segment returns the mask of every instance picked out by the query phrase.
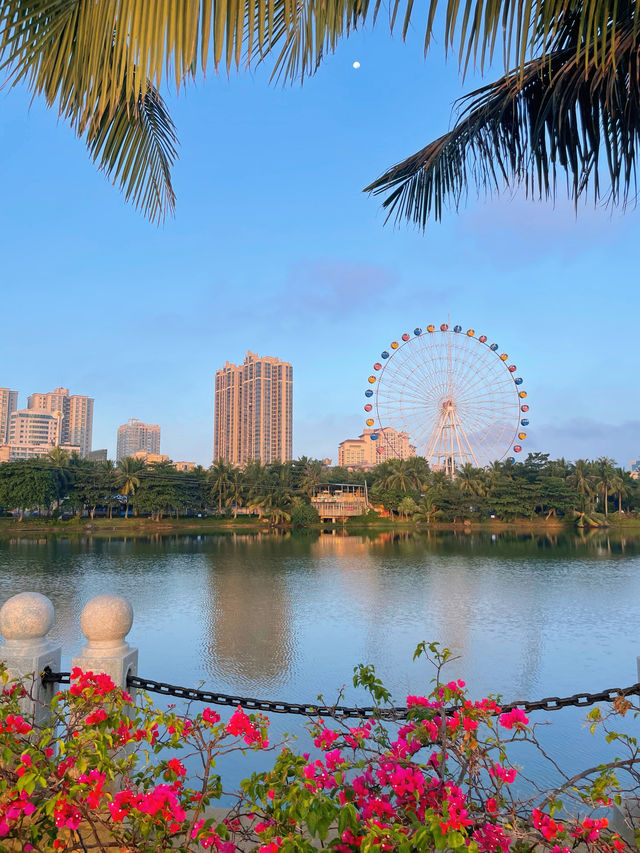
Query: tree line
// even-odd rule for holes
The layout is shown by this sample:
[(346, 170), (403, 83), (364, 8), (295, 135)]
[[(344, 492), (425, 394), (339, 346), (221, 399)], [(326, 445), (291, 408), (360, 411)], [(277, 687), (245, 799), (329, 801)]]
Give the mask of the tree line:
[(423, 457), (387, 461), (366, 472), (324, 466), (320, 461), (303, 456), (296, 460), (266, 464), (251, 460), (242, 469), (220, 459), (207, 469), (199, 466), (188, 472), (177, 471), (169, 462), (149, 464), (131, 457), (115, 462), (86, 460), (55, 447), (47, 456), (28, 460), (18, 460), (0, 465), (0, 507), (22, 519), (26, 513), (56, 518), (78, 516), (151, 516), (155, 521), (167, 516), (211, 515), (237, 518), (239, 514), (256, 515), (274, 525), (306, 526), (320, 520), (310, 501), (315, 489), (326, 483), (366, 484), (372, 508), (365, 521), (380, 513), (403, 520), (427, 523), (497, 518), (506, 521), (518, 518), (570, 518), (580, 525), (600, 524), (612, 513), (635, 513), (640, 510), (640, 484), (608, 457), (570, 462), (539, 453), (529, 454), (523, 462), (496, 462), (483, 469), (466, 464), (458, 468), (452, 480), (443, 471), (431, 470)]

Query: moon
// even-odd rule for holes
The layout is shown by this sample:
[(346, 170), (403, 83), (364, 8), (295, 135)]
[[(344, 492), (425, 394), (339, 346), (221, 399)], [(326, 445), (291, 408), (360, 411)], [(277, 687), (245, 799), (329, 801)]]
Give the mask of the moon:
[(359, 69), (360, 67), (360, 62), (358, 61), (354, 61), (352, 67), (355, 69)]

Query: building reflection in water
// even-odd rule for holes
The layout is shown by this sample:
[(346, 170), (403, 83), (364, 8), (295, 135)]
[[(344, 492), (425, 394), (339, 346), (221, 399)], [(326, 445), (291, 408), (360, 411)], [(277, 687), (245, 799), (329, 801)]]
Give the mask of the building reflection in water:
[(238, 536), (219, 540), (205, 553), (209, 569), (207, 582), (208, 594), (204, 601), (203, 626), (205, 633), (203, 640), (204, 667), (217, 684), (222, 679), (231, 689), (240, 691), (277, 688), (289, 680), (295, 656), (295, 637), (291, 607), (287, 561), (291, 559), (291, 542), (287, 542), (286, 558), (282, 551), (281, 539), (259, 535), (255, 536)]
[[(341, 607), (340, 602), (347, 600), (347, 612), (357, 613), (357, 617), (352, 620), (352, 632), (361, 635), (363, 662), (375, 664), (386, 657), (384, 649), (387, 642), (388, 610), (384, 579), (382, 575), (379, 559), (374, 556), (374, 545), (387, 542), (396, 534), (385, 532), (368, 535), (349, 535), (345, 531), (336, 530), (322, 534), (313, 545), (311, 554), (325, 572), (333, 572), (336, 607)], [(358, 662), (349, 660), (350, 666)]]

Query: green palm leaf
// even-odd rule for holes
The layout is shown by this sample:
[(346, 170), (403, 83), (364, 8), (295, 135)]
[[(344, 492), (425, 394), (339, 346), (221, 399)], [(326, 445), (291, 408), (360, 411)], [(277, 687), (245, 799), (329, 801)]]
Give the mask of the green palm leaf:
[(617, 31), (615, 42), (615, 58), (603, 63), (581, 59), (564, 33), (558, 49), (526, 64), (523, 72), (517, 70), (461, 99), (462, 111), (453, 129), (385, 173), (364, 190), (375, 194), (388, 193), (383, 203), (389, 218), (408, 219), (424, 229), (429, 217), (441, 220), (443, 205), (449, 201), (456, 209), (467, 194), (470, 182), (490, 193), (507, 185), (523, 185), (530, 196), (556, 197), (558, 171), (566, 173), (569, 195), (576, 203), (590, 187), (595, 198), (601, 197), (602, 171), (606, 172), (610, 201), (625, 203), (635, 184), (634, 163), (640, 137), (640, 110), (638, 82), (639, 58), (633, 26)]
[[(258, 61), (274, 61), (274, 75), (289, 81), (313, 73), (324, 56), (355, 28), (375, 21), (384, 9), (380, 0), (55, 0), (0, 0), (0, 66), (13, 82), (25, 81), (34, 93), (43, 95), (85, 137), (98, 164), (113, 176), (128, 198), (156, 221), (173, 208), (173, 199), (168, 170), (175, 156), (175, 134), (158, 94), (166, 78), (178, 88), (210, 65), (232, 68)], [(584, 77), (598, 69), (617, 87), (623, 78), (610, 79), (625, 52), (620, 33), (631, 44), (628, 53), (636, 50), (638, 30), (635, 0), (442, 0), (427, 0), (423, 6), (411, 0), (391, 0), (388, 10), (390, 30), (400, 29), (402, 37), (416, 24), (424, 28), (426, 51), (433, 37), (438, 11), (443, 11), (446, 47), (457, 50), (463, 68), (472, 60), (483, 66), (497, 48), (502, 50), (507, 68), (514, 62), (514, 73), (505, 78), (492, 103), (496, 113), (501, 96), (517, 111), (520, 103), (510, 92), (521, 84), (533, 88), (532, 75), (538, 73), (554, 85), (559, 44), (571, 27), (575, 38), (563, 46), (563, 64), (584, 65)], [(441, 163), (424, 185), (411, 184), (395, 198), (414, 216), (421, 198), (431, 198), (437, 214), (442, 197), (457, 194), (466, 182), (466, 166), (452, 156), (456, 144), (475, 149), (482, 161), (482, 151), (507, 146), (502, 155), (509, 162), (514, 156), (505, 135), (497, 145), (482, 135), (477, 115), (468, 109), (461, 125), (418, 155), (413, 165), (406, 160), (380, 180), (402, 181), (412, 168), (424, 169), (426, 163)], [(569, 164), (579, 177), (585, 166), (579, 152), (564, 151), (568, 155), (578, 154), (578, 166)], [(612, 145), (612, 173), (627, 166), (615, 159), (619, 152)], [(601, 132), (618, 132), (603, 114)], [(489, 112), (490, 93), (485, 90), (475, 94), (484, 98)], [(492, 179), (491, 168), (485, 164), (479, 173)], [(524, 99), (522, 110), (534, 109)], [(472, 143), (474, 120), (478, 130)]]
[(126, 200), (130, 201), (153, 221), (162, 222), (167, 212), (173, 213), (175, 206), (175, 195), (171, 180), (171, 168), (177, 156), (175, 130), (162, 98), (151, 86), (135, 103), (121, 102), (113, 115), (105, 113), (100, 119), (90, 122), (86, 130), (86, 141), (93, 160), (122, 190)]

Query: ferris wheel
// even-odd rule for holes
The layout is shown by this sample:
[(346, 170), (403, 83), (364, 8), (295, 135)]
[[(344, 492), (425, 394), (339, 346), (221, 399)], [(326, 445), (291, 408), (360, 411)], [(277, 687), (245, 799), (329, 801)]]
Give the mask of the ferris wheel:
[[(363, 436), (376, 443), (379, 461), (399, 455), (423, 455), (433, 470), (444, 470), (451, 475), (457, 467), (468, 463), (476, 467), (483, 467), (492, 462), (521, 452), (528, 424), (527, 392), (522, 390), (523, 378), (516, 376), (517, 366), (509, 361), (509, 356), (483, 334), (476, 336), (475, 330), (445, 323), (438, 327), (432, 324), (404, 334), (381, 353), (380, 360), (375, 362), (365, 395), (366, 429)], [(403, 440), (405, 449), (402, 454), (398, 450)]]

